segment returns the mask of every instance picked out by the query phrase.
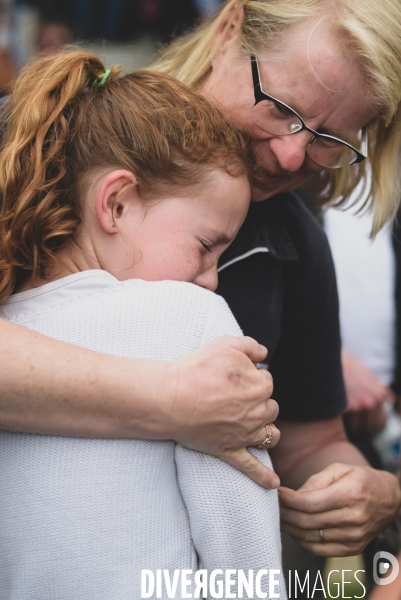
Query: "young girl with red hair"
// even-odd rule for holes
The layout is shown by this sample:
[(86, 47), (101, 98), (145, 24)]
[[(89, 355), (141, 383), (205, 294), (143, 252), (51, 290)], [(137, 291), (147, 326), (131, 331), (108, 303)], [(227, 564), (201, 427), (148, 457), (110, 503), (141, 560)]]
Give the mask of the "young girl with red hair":
[[(70, 52), (34, 63), (21, 74), (6, 108), (7, 126), (0, 161), (0, 188), (2, 196), (0, 264), (0, 316), (49, 336), (108, 354), (165, 361), (182, 356), (219, 336), (242, 334), (224, 299), (211, 293), (217, 285), (217, 259), (236, 235), (247, 213), (250, 194), (248, 177), (252, 169), (244, 137), (206, 100), (168, 76), (144, 71), (119, 77), (117, 68), (107, 72), (99, 59), (84, 52)], [(182, 597), (201, 584), (199, 569), (244, 571), (247, 582), (229, 583), (230, 591), (249, 584), (285, 595), (281, 565), (277, 491), (263, 489), (230, 466), (216, 459), (187, 449), (169, 441), (78, 439), (1, 431), (0, 498), (0, 600), (101, 600), (141, 598), (141, 571), (167, 570), (172, 583), (175, 568), (193, 571), (192, 586), (171, 596), (165, 587), (153, 597)], [(265, 465), (272, 466), (265, 450), (252, 451)], [(268, 569), (276, 569), (276, 585), (268, 578)], [(275, 429), (267, 428), (266, 448)]]

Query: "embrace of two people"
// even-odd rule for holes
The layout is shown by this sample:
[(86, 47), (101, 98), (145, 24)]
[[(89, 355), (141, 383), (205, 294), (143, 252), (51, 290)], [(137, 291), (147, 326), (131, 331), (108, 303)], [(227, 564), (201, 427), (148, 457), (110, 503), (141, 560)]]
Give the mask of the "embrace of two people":
[[(335, 276), (326, 238), (293, 190), (308, 182), (328, 201), (346, 197), (364, 175), (366, 159), (371, 165), (375, 232), (394, 215), (398, 200), (397, 180), (401, 89), (401, 9), (395, 0), (364, 2), (312, 0), (229, 0), (208, 22), (165, 49), (150, 70), (121, 76), (115, 67), (108, 71), (97, 57), (77, 50), (35, 62), (22, 72), (4, 109), (6, 125), (0, 161), (1, 216), (0, 297), (2, 374), (0, 380), (0, 479), (0, 599), (139, 598), (141, 569), (227, 569), (280, 570), (276, 591), (286, 598), (281, 564), (280, 527), (313, 553), (327, 556), (357, 554), (393, 519), (401, 499), (396, 477), (371, 468), (345, 435), (341, 418), (346, 402), (341, 367)], [(280, 434), (272, 422), (278, 418), (270, 374), (253, 366), (264, 361), (273, 375)]]

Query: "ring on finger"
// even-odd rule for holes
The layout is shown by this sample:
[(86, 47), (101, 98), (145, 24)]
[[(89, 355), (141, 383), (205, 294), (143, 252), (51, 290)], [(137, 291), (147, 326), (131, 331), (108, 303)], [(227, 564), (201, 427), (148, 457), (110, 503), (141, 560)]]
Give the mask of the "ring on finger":
[(266, 435), (266, 437), (264, 441), (260, 444), (257, 447), (261, 449), (267, 449), (271, 444), (273, 437), (273, 430), (271, 426), (269, 425), (265, 425)]
[(323, 529), (319, 529), (319, 535), (320, 541), (321, 543), (325, 543), (326, 539), (325, 541), (324, 533)]

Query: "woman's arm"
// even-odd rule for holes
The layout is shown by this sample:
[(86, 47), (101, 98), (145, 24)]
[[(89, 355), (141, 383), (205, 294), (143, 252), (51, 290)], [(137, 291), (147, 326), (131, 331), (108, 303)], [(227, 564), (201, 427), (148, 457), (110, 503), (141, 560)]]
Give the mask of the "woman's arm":
[(120, 358), (97, 353), (48, 338), (32, 331), (0, 319), (0, 428), (9, 430), (84, 437), (160, 439), (172, 439), (191, 448), (220, 457), (247, 474), (261, 485), (269, 486), (273, 475), (257, 460), (250, 460), (245, 446), (261, 443), (264, 433), (264, 424), (276, 419), (278, 411), (276, 403), (269, 399), (272, 389), (270, 374), (255, 369), (253, 362), (262, 361), (266, 355), (266, 349), (250, 338), (225, 338), (217, 340), (179, 360), (168, 363)]

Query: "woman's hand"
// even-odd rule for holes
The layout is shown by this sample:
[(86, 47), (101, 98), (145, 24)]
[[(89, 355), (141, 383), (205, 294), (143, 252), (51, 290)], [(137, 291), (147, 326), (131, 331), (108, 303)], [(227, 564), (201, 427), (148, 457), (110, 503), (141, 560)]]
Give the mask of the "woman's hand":
[[(98, 353), (46, 337), (35, 332), (0, 319), (0, 428), (7, 430), (78, 437), (144, 439), (162, 440), (173, 439), (190, 448), (216, 456), (232, 465), (265, 487), (278, 487), (279, 479), (246, 450), (246, 446), (256, 446), (266, 439), (265, 425), (275, 420), (278, 414), (277, 402), (270, 400), (273, 385), (269, 372), (256, 369), (253, 363), (263, 361), (267, 353), (266, 349), (250, 338), (221, 338), (178, 360), (170, 362), (125, 358)], [(274, 433), (271, 448), (278, 442), (280, 432), (271, 424)]]
[(169, 373), (166, 381), (172, 426), (171, 437), (178, 442), (187, 447), (216, 456), (243, 472), (257, 483), (268, 488), (276, 488), (279, 484), (278, 477), (254, 457), (245, 447), (260, 445), (266, 438), (266, 424), (270, 424), (273, 431), (272, 448), (279, 442), (280, 433), (272, 423), (278, 416), (278, 404), (270, 398), (273, 388), (271, 375), (267, 371), (256, 369), (254, 363), (261, 362), (266, 358), (267, 349), (248, 337), (224, 337), (210, 343), (186, 356), (169, 364)]
[(383, 531), (395, 516), (401, 501), (401, 493), (397, 480), (392, 474), (367, 467), (355, 466), (335, 463), (308, 479), (302, 487), (296, 491), (286, 488), (280, 488), (282, 530), (294, 537), (299, 544), (315, 554), (323, 556), (343, 556), (359, 554), (373, 538)]
[(393, 399), (394, 395), (390, 389), (379, 381), (373, 372), (366, 367), (343, 349), (341, 355), (344, 380), (348, 402), (347, 411), (357, 412), (363, 410), (370, 410), (382, 404), (387, 399)]
[(389, 473), (371, 468), (357, 449), (346, 439), (341, 416), (320, 421), (306, 422), (292, 422), (281, 420), (278, 425), (282, 433), (280, 444), (271, 453), (273, 463), (285, 486), (279, 489), (281, 509), (282, 530), (294, 537), (299, 544), (316, 554), (324, 556), (341, 556), (357, 554), (392, 521), (401, 503), (401, 492), (396, 478)]
[(393, 392), (389, 387), (385, 386), (379, 381), (374, 373), (346, 351), (342, 349), (342, 363), (344, 380), (348, 403), (347, 412), (344, 416), (348, 431), (355, 434), (362, 433), (373, 434), (381, 430), (385, 426), (387, 415), (384, 405), (386, 401), (395, 402), (395, 396)]

